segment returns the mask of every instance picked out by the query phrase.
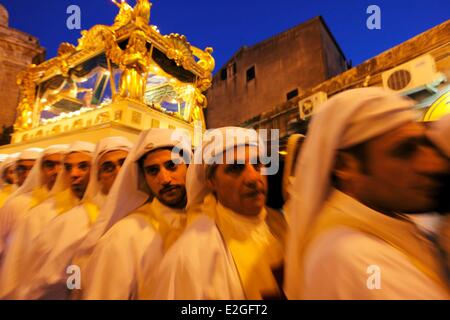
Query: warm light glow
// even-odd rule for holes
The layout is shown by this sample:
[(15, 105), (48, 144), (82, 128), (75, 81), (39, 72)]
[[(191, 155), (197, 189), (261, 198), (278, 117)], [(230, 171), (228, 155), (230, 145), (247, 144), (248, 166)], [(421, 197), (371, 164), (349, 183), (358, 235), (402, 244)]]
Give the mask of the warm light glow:
[(160, 33), (160, 31), (156, 25), (152, 25), (151, 28), (157, 32)]
[(439, 97), (430, 107), (424, 117), (423, 121), (434, 121), (438, 120), (447, 114), (450, 114), (450, 90)]
[(186, 88), (186, 92), (187, 94), (191, 94), (195, 92), (195, 88), (191, 85), (187, 85)]

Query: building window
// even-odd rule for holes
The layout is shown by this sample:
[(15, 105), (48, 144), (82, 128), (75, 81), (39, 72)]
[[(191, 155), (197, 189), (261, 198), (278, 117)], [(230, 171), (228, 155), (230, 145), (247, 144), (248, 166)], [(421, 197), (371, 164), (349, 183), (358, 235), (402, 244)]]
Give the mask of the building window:
[(246, 73), (247, 77), (247, 82), (251, 81), (251, 80), (255, 79), (255, 68), (253, 65), (252, 67), (248, 69)]
[(227, 78), (227, 69), (225, 68), (221, 70), (220, 77), (221, 80), (226, 80)]
[(296, 90), (293, 90), (287, 93), (287, 99), (288, 101), (298, 96), (298, 89), (294, 89)]
[(232, 66), (232, 70), (233, 76), (235, 76), (237, 72), (237, 68), (236, 63), (235, 61)]

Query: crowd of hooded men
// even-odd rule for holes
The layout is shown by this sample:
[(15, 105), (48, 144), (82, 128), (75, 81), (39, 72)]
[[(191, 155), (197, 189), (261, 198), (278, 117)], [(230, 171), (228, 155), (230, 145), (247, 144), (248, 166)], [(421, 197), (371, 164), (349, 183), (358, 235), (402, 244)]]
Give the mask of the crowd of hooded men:
[[(294, 135), (289, 139), (281, 184), (268, 187), (267, 164), (259, 159), (265, 146), (254, 130), (235, 127), (208, 130), (194, 153), (189, 138), (171, 129), (150, 129), (142, 132), (134, 144), (123, 137), (107, 137), (94, 144), (77, 140), (69, 145), (53, 145), (43, 149), (31, 148), (4, 158), (0, 166), (0, 299), (374, 299), (450, 299), (450, 204), (450, 115), (434, 122), (421, 122), (412, 100), (378, 88), (363, 88), (345, 91), (332, 97), (313, 115), (306, 136)], [(268, 198), (282, 195), (284, 204), (281, 208), (270, 208)]]

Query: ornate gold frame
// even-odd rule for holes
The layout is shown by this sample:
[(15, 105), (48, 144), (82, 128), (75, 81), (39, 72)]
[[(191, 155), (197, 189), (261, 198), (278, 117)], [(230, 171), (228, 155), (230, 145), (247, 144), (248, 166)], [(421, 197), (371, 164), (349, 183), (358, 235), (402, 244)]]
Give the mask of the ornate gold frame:
[[(183, 119), (189, 123), (200, 120), (204, 125), (203, 110), (207, 104), (206, 98), (202, 93), (211, 86), (212, 72), (215, 66), (215, 61), (211, 54), (213, 48), (200, 49), (191, 45), (184, 36), (177, 34), (161, 35), (155, 26), (150, 25), (150, 11), (152, 4), (147, 0), (138, 0), (134, 8), (124, 0), (119, 1), (111, 0), (120, 8), (112, 26), (102, 25), (96, 25), (87, 31), (83, 30), (77, 46), (67, 43), (62, 43), (59, 48), (57, 57), (53, 58), (38, 65), (33, 64), (18, 75), (17, 82), (21, 90), (21, 98), (17, 111), (17, 117), (14, 126), (15, 132), (21, 132), (36, 128), (40, 125), (39, 118), (43, 108), (37, 101), (36, 87), (41, 83), (57, 75), (68, 77), (71, 69), (99, 54), (105, 53), (108, 63), (113, 63), (119, 66), (122, 71), (122, 77), (118, 88), (112, 87), (113, 94), (112, 102), (125, 99), (140, 103), (143, 102), (142, 84), (149, 69), (153, 67), (160, 75), (168, 76), (161, 68), (156, 68), (151, 55), (155, 47), (177, 65), (195, 75), (195, 80), (192, 84), (192, 93), (195, 101), (193, 107)], [(119, 46), (120, 41), (128, 39), (127, 47), (123, 49)]]

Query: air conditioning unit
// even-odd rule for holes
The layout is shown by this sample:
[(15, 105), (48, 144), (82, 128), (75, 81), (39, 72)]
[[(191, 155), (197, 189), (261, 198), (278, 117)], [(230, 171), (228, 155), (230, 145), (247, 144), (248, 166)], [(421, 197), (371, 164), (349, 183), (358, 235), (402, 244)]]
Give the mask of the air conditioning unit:
[(446, 79), (444, 74), (437, 71), (434, 58), (429, 53), (383, 73), (382, 74), (383, 87), (401, 94), (408, 95), (423, 90), (427, 90), (433, 93), (437, 92), (437, 86)]
[(314, 111), (316, 111), (318, 106), (327, 100), (327, 93), (320, 91), (300, 101), (299, 102), (299, 108), (300, 118), (303, 120), (309, 119)]

